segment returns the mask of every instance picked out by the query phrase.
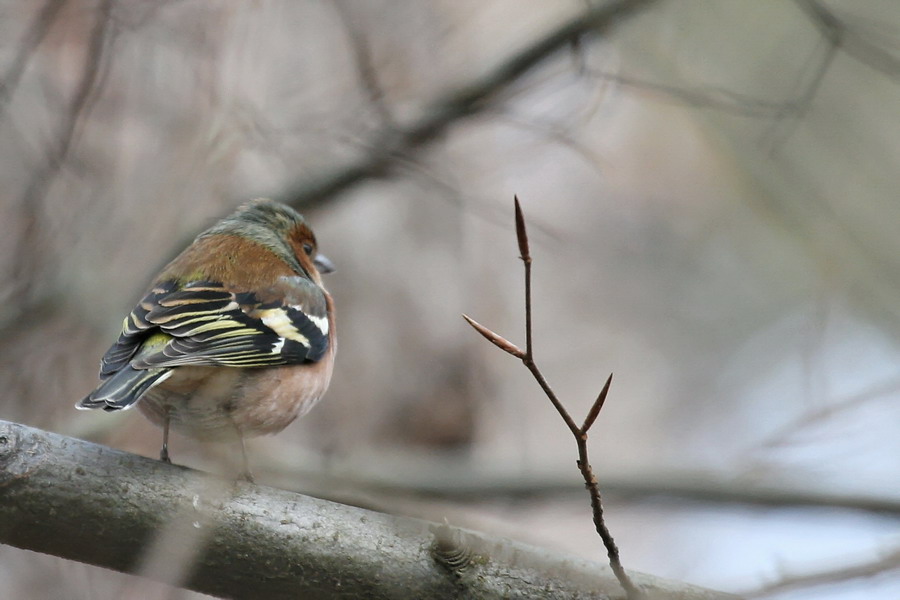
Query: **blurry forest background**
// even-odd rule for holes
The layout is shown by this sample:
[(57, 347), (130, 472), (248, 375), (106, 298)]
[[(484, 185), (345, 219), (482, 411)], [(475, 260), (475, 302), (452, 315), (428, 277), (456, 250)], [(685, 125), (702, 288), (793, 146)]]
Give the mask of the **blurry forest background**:
[[(480, 338), (459, 318), (463, 311), (516, 342), (523, 341), (522, 273), (513, 230), (512, 196), (519, 194), (533, 238), (536, 359), (571, 412), (583, 416), (611, 371), (616, 379), (591, 439), (591, 457), (605, 493), (607, 519), (628, 568), (754, 597), (833, 600), (900, 597), (900, 46), (900, 9), (896, 2), (660, 0), (617, 20), (602, 34), (579, 36), (510, 81), (485, 79), (499, 66), (590, 8), (589, 1), (264, 0), (233, 2), (106, 0), (5, 0), (0, 12), (0, 417), (156, 457), (162, 434), (137, 414), (76, 413), (72, 405), (95, 385), (98, 361), (154, 272), (200, 231), (248, 198), (266, 195), (299, 202), (337, 271), (325, 280), (338, 305), (340, 343), (334, 381), (324, 403), (280, 435), (248, 443), (257, 481), (365, 506), (479, 529), (605, 562), (567, 430), (522, 366)], [(136, 578), (3, 546), (0, 550), (0, 596), (8, 598), (195, 598)], [(396, 135), (446, 108), (448, 95), (476, 81), (492, 91), (468, 113), (447, 113), (438, 135)], [(175, 462), (215, 470), (232, 459), (235, 449), (173, 437)]]

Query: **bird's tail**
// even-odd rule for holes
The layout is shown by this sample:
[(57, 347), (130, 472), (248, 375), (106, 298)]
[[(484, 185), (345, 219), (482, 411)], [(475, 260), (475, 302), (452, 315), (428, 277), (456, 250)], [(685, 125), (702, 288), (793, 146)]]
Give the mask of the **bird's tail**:
[(151, 388), (161, 383), (172, 374), (172, 370), (168, 368), (158, 368), (142, 370), (136, 369), (130, 365), (126, 365), (112, 376), (101, 383), (93, 392), (76, 404), (76, 408), (83, 409), (89, 409), (102, 408), (107, 411), (113, 411), (127, 409), (134, 405)]

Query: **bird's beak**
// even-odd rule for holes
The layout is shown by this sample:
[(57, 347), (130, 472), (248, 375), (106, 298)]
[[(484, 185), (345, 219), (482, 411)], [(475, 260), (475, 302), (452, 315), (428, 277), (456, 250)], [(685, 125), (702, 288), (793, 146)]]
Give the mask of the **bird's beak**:
[(333, 262), (326, 256), (320, 253), (318, 253), (313, 261), (314, 265), (321, 274), (326, 274), (335, 271), (335, 266)]

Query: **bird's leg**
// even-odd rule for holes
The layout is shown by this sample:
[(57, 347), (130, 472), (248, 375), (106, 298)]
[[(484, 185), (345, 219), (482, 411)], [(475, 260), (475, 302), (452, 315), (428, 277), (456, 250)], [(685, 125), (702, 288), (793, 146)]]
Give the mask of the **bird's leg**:
[(171, 464), (172, 462), (169, 455), (168, 448), (168, 443), (170, 420), (170, 409), (168, 406), (165, 410), (163, 422), (163, 442), (160, 454), (160, 460), (165, 463)]
[(254, 479), (251, 472), (243, 432), (241, 428), (236, 421), (233, 413), (235, 406), (234, 400), (227, 402), (224, 406), (224, 410), (229, 414), (230, 420), (240, 443), (242, 462), (242, 469), (237, 478), (248, 482), (254, 483)]
[(242, 457), (242, 463), (243, 469), (239, 477), (250, 483), (255, 483), (253, 476), (251, 472), (244, 439), (243, 435), (239, 435)]

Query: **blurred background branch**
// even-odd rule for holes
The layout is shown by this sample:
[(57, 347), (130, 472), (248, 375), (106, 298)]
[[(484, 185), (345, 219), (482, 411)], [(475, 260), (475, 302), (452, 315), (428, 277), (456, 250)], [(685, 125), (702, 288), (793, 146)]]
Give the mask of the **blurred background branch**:
[(744, 593), (745, 597), (750, 598), (768, 597), (789, 590), (801, 590), (843, 583), (856, 579), (863, 579), (872, 578), (900, 568), (900, 548), (884, 553), (872, 561), (833, 568), (802, 574), (787, 574), (778, 580), (757, 589)]
[(29, 27), (25, 28), (25, 33), (17, 44), (14, 58), (0, 80), (0, 118), (3, 117), (10, 97), (15, 90), (34, 52), (43, 40), (59, 11), (65, 4), (54, 0), (48, 0), (32, 21)]
[[(376, 133), (367, 145), (371, 149), (364, 157), (309, 181), (305, 180), (274, 197), (299, 209), (312, 208), (365, 179), (389, 175), (399, 159), (409, 159), (410, 153), (440, 137), (448, 127), (460, 120), (474, 116), (490, 107), (509, 86), (556, 53), (569, 47), (587, 35), (601, 35), (645, 6), (653, 4), (656, 0), (616, 0), (590, 6), (587, 10), (533, 41), (473, 80), (441, 93), (439, 97), (426, 105), (419, 116), (407, 125), (396, 125), (390, 117), (384, 119), (384, 128)], [(372, 103), (385, 118), (388, 114), (367, 53), (359, 40), (351, 33), (355, 62), (363, 88)], [(340, 12), (346, 27), (350, 27), (345, 7)], [(338, 0), (335, 6), (342, 7), (342, 2)]]
[[(361, 497), (367, 498), (365, 505), (388, 511), (391, 497), (401, 497), (466, 502), (488, 499), (500, 500), (508, 498), (526, 501), (530, 498), (577, 497), (583, 494), (583, 486), (560, 473), (536, 474), (532, 477), (492, 469), (486, 472), (474, 470), (464, 461), (450, 459), (427, 465), (416, 465), (404, 460), (379, 464), (358, 464), (359, 470), (346, 468), (335, 472), (279, 467), (278, 458), (273, 458), (263, 470), (265, 479), (278, 487), (345, 502), (353, 500), (347, 490), (356, 489)], [(729, 479), (720, 473), (671, 469), (657, 471), (623, 473), (607, 466), (598, 470), (605, 492), (618, 501), (646, 502), (685, 501), (704, 503), (720, 507), (730, 504), (780, 508), (808, 508), (843, 509), (868, 512), (895, 517), (900, 516), (900, 501), (877, 494), (836, 493), (830, 485), (816, 485), (812, 482), (770, 479), (744, 475)], [(335, 496), (329, 490), (341, 490)]]

